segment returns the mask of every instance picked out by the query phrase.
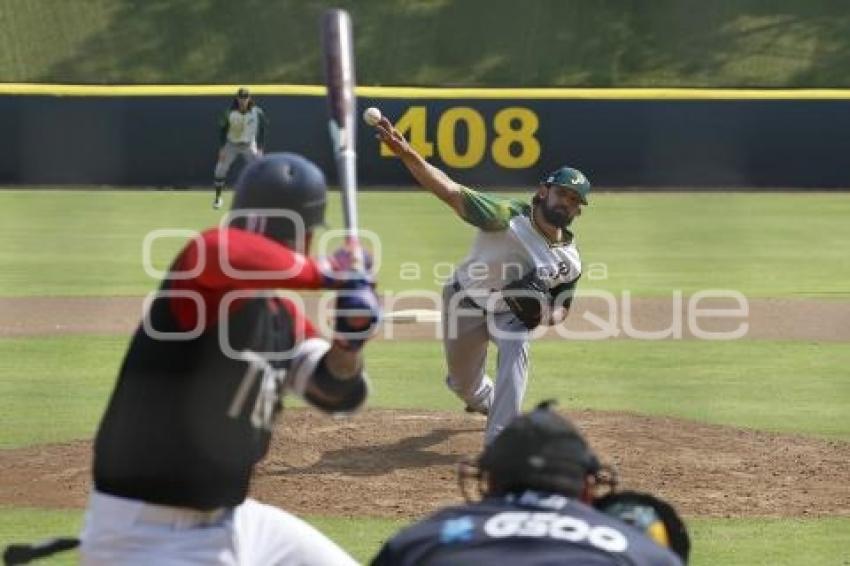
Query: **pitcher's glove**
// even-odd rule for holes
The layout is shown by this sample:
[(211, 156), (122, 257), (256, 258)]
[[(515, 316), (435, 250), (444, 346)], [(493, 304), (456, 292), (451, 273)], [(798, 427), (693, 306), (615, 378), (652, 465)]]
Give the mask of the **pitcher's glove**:
[(552, 309), (551, 298), (547, 284), (532, 270), (520, 279), (505, 286), (502, 290), (502, 297), (514, 315), (531, 331), (540, 325), (543, 319)]

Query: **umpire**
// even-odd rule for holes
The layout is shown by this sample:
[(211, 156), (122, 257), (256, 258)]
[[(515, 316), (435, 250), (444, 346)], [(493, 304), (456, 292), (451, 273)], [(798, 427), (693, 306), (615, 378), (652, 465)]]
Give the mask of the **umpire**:
[[(387, 542), (373, 561), (373, 566), (412, 565), (442, 566), (464, 564), (502, 564), (514, 566), (553, 565), (611, 566), (624, 565), (681, 566), (682, 562), (676, 554), (646, 536), (643, 523), (629, 525), (624, 519), (633, 515), (637, 505), (633, 497), (619, 502), (616, 495), (605, 496), (606, 513), (593, 507), (595, 488), (609, 480), (595, 455), (577, 429), (551, 409), (547, 401), (531, 412), (516, 418), (486, 448), (469, 472), (461, 475), (461, 484), (470, 477), (477, 478), (483, 500), (445, 509), (404, 530)], [(653, 530), (664, 529), (664, 538), (656, 537), (656, 541), (664, 541), (687, 557), (688, 541), (683, 524), (675, 518), (665, 525), (652, 524)], [(646, 499), (639, 499), (643, 511), (650, 507)]]

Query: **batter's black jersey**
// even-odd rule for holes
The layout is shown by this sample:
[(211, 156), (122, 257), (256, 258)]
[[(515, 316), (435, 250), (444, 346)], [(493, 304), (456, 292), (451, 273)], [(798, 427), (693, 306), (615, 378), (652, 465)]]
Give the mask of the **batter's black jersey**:
[(194, 338), (178, 326), (166, 296), (154, 300), (146, 321), (137, 330), (124, 360), (116, 386), (96, 436), (94, 461), (94, 486), (101, 492), (161, 504), (202, 509), (237, 505), (245, 499), (253, 467), (267, 452), (274, 418), (280, 407), (280, 386), (290, 361), (268, 361), (261, 353), (289, 352), (296, 343), (291, 316), (275, 297), (254, 293), (242, 300), (224, 321), (205, 328)]
[(633, 527), (577, 501), (562, 496), (528, 491), (521, 495), (485, 499), (481, 502), (445, 509), (404, 530), (387, 542), (373, 561), (372, 566), (404, 565), (409, 566), (487, 565), (534, 566), (572, 565), (591, 566), (631, 565), (636, 566), (681, 566), (681, 561), (670, 551), (658, 545)]

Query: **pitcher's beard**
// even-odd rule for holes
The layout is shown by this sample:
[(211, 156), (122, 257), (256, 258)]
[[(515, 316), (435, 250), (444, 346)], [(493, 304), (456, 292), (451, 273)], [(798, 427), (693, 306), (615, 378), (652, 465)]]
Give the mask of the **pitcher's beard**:
[(573, 219), (567, 212), (558, 210), (549, 206), (545, 201), (541, 205), (541, 211), (543, 216), (546, 221), (554, 226), (565, 228), (569, 226)]

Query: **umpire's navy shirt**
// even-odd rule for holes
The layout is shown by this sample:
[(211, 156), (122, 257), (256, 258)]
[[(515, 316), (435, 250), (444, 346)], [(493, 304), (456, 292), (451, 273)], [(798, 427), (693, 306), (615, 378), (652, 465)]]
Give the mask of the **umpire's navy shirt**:
[(426, 565), (431, 566), (497, 564), (516, 566), (543, 565), (575, 565), (590, 566), (613, 565), (682, 566), (679, 558), (670, 551), (660, 546), (633, 527), (578, 501), (554, 494), (527, 491), (522, 494), (488, 498), (480, 502), (445, 509), (405, 529), (385, 544), (373, 561), (372, 566), (403, 565)]

